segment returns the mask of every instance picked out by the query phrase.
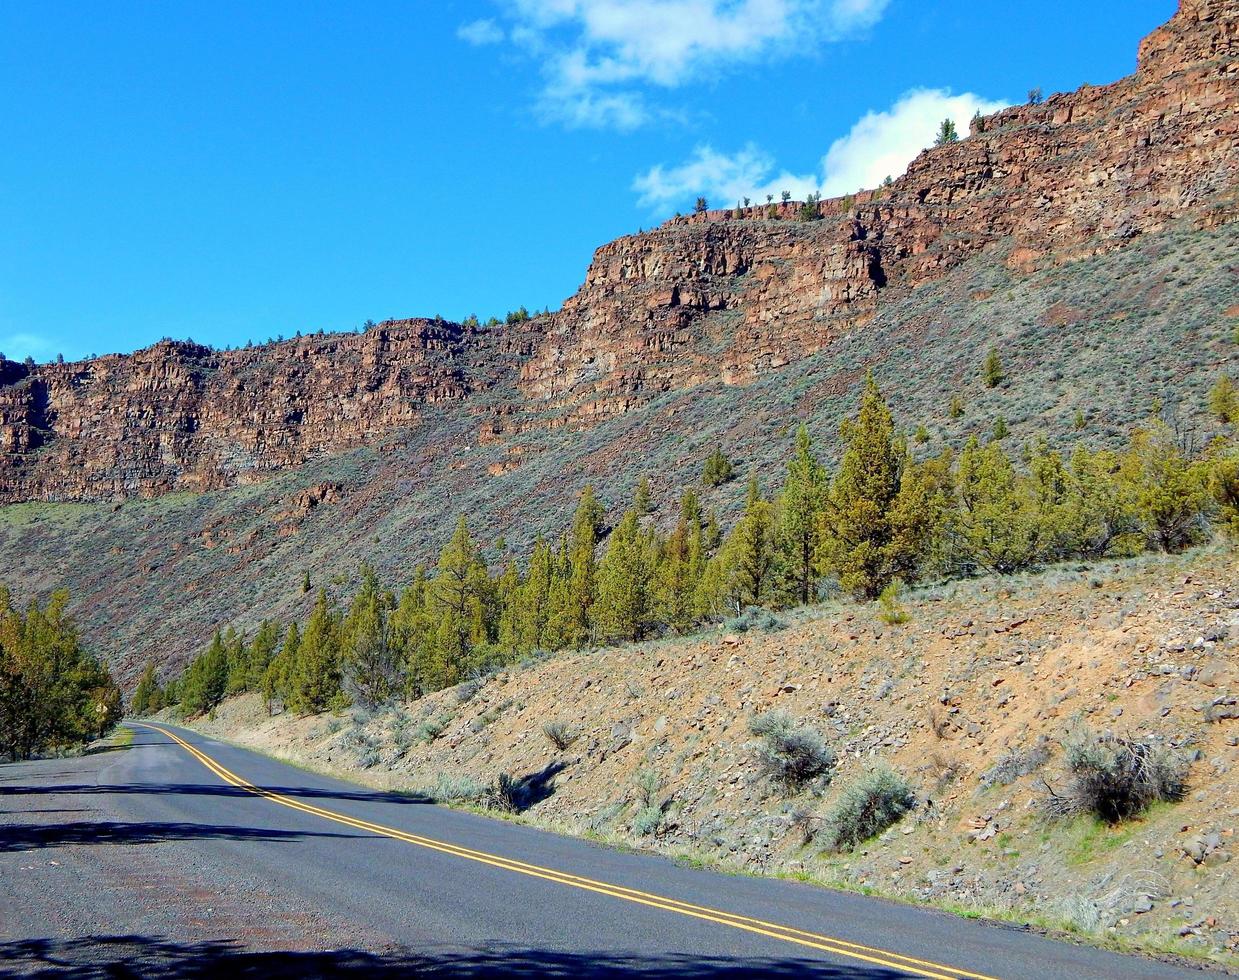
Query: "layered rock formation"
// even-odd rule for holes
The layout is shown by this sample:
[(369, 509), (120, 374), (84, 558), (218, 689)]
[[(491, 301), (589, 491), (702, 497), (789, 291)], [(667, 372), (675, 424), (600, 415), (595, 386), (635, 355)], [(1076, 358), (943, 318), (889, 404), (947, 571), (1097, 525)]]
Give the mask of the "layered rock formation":
[(879, 312), (886, 296), (898, 296), (988, 250), (1017, 271), (1117, 248), (1183, 219), (1206, 227), (1239, 218), (1239, 5), (1232, 0), (1183, 0), (1175, 17), (1140, 44), (1137, 73), (1105, 87), (1087, 87), (977, 120), (966, 140), (925, 151), (892, 186), (820, 203), (815, 220), (800, 220), (799, 206), (723, 211), (676, 219), (649, 233), (622, 238), (597, 250), (583, 286), (555, 314), (490, 332), (423, 320), (386, 323), (362, 335), (311, 337), (246, 351), (224, 352), (167, 342), (137, 353), (65, 365), (0, 364), (0, 501), (105, 498), (227, 486), (419, 424), (423, 405), (447, 401), (479, 416), (484, 439), (500, 440), (527, 428), (585, 424), (637, 408), (659, 394), (707, 382), (742, 383), (820, 350)]

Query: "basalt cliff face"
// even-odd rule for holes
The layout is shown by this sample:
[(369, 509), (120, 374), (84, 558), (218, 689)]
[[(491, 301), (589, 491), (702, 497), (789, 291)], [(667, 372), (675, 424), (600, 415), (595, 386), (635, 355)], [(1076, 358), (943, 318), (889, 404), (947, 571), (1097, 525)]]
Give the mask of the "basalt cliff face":
[(801, 220), (799, 204), (695, 214), (599, 248), (581, 288), (556, 313), (491, 331), (426, 319), (387, 322), (360, 335), (315, 336), (231, 353), (170, 341), (136, 353), (69, 364), (23, 365), (0, 361), (0, 501), (106, 499), (228, 487), (421, 424), (428, 405), (448, 405), (471, 417), (484, 442), (504, 441), (531, 429), (587, 425), (637, 409), (656, 396), (709, 382), (743, 384), (802, 359), (863, 326), (885, 305), (986, 251), (1018, 274), (1124, 247), (1176, 223), (1211, 228), (1239, 219), (1239, 4), (1232, 0), (1183, 0), (1176, 16), (1141, 43), (1136, 73), (1104, 88), (1090, 86), (976, 121), (967, 139), (923, 152), (892, 186), (820, 203), (815, 220)]

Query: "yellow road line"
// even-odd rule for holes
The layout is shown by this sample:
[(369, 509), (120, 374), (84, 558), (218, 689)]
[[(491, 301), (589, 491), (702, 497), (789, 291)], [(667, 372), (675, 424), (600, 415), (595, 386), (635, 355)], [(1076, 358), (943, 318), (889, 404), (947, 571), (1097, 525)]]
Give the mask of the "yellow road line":
[(516, 860), (384, 826), (310, 804), (253, 784), (227, 769), (208, 755), (167, 729), (153, 725), (133, 722), (173, 740), (226, 783), (278, 804), (354, 828), (513, 872), (754, 933), (841, 956), (920, 975), (935, 980), (997, 980), (992, 977), (840, 939), (681, 901)]

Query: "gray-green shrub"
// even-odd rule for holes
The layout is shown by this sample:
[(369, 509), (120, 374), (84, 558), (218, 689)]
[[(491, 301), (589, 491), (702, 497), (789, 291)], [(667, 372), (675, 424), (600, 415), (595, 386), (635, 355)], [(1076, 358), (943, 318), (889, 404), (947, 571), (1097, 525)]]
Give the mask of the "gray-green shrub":
[(785, 711), (773, 710), (751, 718), (749, 730), (762, 740), (757, 747), (757, 758), (763, 774), (789, 792), (797, 792), (816, 779), (828, 783), (837, 761), (837, 755), (826, 743), (820, 734), (806, 725), (797, 722)]
[(915, 795), (906, 779), (887, 766), (881, 766), (867, 772), (842, 791), (824, 818), (824, 836), (832, 850), (849, 850), (894, 825), (916, 806)]

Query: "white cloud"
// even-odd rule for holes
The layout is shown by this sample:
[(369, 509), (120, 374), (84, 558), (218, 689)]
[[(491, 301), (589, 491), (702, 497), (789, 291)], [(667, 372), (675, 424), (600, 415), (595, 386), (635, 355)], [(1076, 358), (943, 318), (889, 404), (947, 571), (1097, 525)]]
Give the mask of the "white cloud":
[(457, 31), (457, 36), (463, 40), (475, 46), (482, 46), (500, 43), (505, 39), (506, 35), (503, 29), (492, 19), (480, 19), (461, 25)]
[(945, 89), (921, 89), (907, 92), (888, 110), (881, 112), (870, 111), (855, 124), (848, 134), (833, 143), (821, 163), (822, 179), (821, 191), (827, 196), (836, 196), (877, 186), (886, 175), (899, 176), (919, 152), (931, 143), (942, 120), (950, 117), (961, 135), (968, 134), (970, 121), (975, 112), (989, 114), (1007, 106), (1006, 102), (987, 100), (971, 93), (952, 95)]
[(989, 114), (1008, 105), (969, 93), (953, 96), (949, 91), (921, 89), (907, 92), (888, 110), (867, 112), (846, 135), (832, 142), (816, 173), (798, 174), (785, 170), (777, 171), (773, 158), (751, 143), (735, 154), (719, 153), (709, 146), (699, 146), (685, 163), (670, 167), (659, 164), (634, 179), (633, 186), (642, 205), (658, 208), (689, 203), (698, 195), (707, 196), (715, 207), (729, 206), (744, 197), (763, 202), (768, 194), (777, 198), (785, 189), (799, 199), (815, 191), (831, 197), (877, 186), (886, 175), (899, 176), (920, 151), (931, 144), (942, 119), (951, 118), (962, 135), (967, 133), (973, 113)]
[[(872, 26), (880, 18), (890, 0), (505, 0), (512, 42), (541, 61), (546, 82), (539, 103), (545, 116), (573, 125), (615, 125), (631, 127), (647, 120), (651, 114), (641, 86), (672, 88), (707, 73), (759, 59), (790, 56), (815, 43), (836, 40)], [(488, 39), (500, 28), (491, 22)]]

